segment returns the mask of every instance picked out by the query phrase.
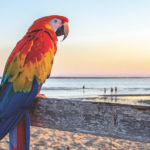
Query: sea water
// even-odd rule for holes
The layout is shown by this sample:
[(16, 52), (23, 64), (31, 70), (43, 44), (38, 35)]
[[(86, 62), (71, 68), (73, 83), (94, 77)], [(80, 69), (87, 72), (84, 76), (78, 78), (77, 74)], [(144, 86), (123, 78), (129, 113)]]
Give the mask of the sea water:
[[(43, 85), (41, 93), (45, 94), (47, 97), (52, 98), (75, 98), (92, 97), (102, 95), (104, 94), (104, 88), (106, 88), (106, 94), (111, 94), (111, 93), (110, 89), (113, 88), (113, 94), (115, 94), (115, 90), (114, 92), (115, 87), (117, 87), (117, 93), (120, 94), (150, 94), (150, 78), (50, 78), (46, 80), (46, 81)], [(83, 90), (83, 86), (85, 87)]]

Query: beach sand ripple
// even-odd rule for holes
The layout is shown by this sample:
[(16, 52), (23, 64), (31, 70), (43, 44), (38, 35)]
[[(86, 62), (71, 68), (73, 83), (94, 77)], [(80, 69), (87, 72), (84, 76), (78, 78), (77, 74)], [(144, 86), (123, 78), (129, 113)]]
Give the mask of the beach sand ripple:
[[(31, 140), (30, 149), (33, 150), (150, 150), (150, 143), (146, 143), (134, 141), (125, 140), (123, 139), (119, 139), (108, 137), (97, 136), (89, 134), (76, 133), (70, 132), (66, 132), (62, 131), (36, 127), (31, 127)], [(9, 148), (8, 146), (9, 140), (7, 135), (1, 142), (0, 140), (0, 150), (8, 150)]]

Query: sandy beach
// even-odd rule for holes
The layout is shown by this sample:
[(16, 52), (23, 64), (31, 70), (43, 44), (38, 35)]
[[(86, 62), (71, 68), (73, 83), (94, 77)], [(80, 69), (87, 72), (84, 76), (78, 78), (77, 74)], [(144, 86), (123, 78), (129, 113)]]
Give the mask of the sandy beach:
[[(150, 150), (150, 143), (146, 143), (121, 139), (112, 138), (108, 137), (97, 136), (89, 134), (83, 134), (79, 133), (67, 132), (49, 129), (45, 128), (31, 127), (31, 140), (30, 149), (33, 150)], [(8, 146), (9, 140), (7, 135), (1, 142), (0, 140), (0, 150), (8, 150), (9, 148)]]

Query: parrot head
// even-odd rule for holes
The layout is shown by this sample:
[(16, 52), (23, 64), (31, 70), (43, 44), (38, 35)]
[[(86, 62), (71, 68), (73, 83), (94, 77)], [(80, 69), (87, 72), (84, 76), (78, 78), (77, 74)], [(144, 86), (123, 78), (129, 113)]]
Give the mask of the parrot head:
[(34, 30), (40, 30), (38, 29), (48, 30), (53, 34), (55, 34), (57, 36), (62, 36), (62, 35), (64, 36), (63, 40), (68, 36), (69, 30), (68, 22), (68, 18), (67, 18), (63, 16), (55, 15), (51, 15), (53, 16), (47, 16), (36, 20), (33, 24), (29, 29), (28, 32), (32, 32)]

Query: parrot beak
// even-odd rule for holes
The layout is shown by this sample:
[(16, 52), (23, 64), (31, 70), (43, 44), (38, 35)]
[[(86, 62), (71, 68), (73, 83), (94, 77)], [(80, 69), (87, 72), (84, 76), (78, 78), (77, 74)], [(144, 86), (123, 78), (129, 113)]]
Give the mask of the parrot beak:
[(69, 28), (68, 23), (66, 23), (62, 26), (64, 26), (64, 37), (62, 41), (65, 40), (68, 35), (69, 31)]
[(58, 36), (64, 35), (64, 37), (62, 41), (65, 40), (68, 35), (69, 31), (69, 28), (68, 23), (64, 23), (62, 26), (57, 29), (56, 34)]

